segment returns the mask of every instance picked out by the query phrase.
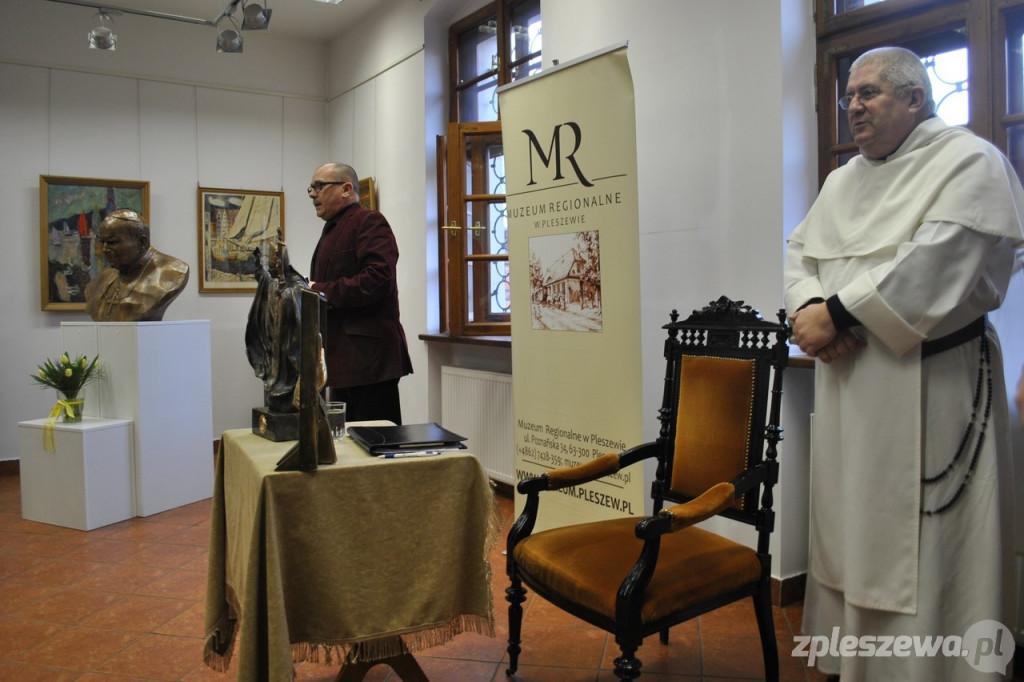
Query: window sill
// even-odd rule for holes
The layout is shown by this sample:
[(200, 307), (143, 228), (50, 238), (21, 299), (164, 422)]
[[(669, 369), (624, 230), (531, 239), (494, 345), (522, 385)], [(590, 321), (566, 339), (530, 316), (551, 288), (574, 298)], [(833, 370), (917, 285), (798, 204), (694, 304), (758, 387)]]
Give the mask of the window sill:
[(502, 336), (498, 335), (488, 336), (453, 336), (448, 333), (420, 333), (418, 337), (422, 341), (456, 344), (507, 348), (511, 348), (511, 336)]

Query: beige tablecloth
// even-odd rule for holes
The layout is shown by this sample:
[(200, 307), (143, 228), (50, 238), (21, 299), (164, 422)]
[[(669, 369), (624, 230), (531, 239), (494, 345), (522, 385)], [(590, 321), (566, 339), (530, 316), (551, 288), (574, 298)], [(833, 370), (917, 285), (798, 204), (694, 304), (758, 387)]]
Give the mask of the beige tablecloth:
[(273, 443), (243, 429), (223, 433), (214, 491), (206, 605), (205, 663), (215, 670), (226, 670), (238, 645), (238, 681), (292, 681), (295, 662), (306, 660), (340, 664), (348, 656), (353, 660), (378, 659), (443, 643), (465, 630), (494, 635), (490, 572), (486, 555), (496, 535), (495, 510), (490, 483), (477, 458), (463, 452), (391, 460), (373, 458), (347, 438), (338, 442), (338, 464), (318, 468), (315, 472), (273, 472), (277, 461), (293, 443)]

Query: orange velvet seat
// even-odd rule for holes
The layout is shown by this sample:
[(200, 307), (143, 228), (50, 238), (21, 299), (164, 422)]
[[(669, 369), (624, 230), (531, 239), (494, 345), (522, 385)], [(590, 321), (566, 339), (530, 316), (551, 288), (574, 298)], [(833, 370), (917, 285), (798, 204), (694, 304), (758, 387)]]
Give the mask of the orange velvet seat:
[[(636, 538), (634, 529), (640, 518), (623, 518), (548, 530), (528, 537), (516, 547), (515, 560), (521, 572), (545, 584), (551, 592), (614, 621), (617, 591), (623, 578), (633, 566), (644, 542)], [(753, 549), (696, 527), (689, 527), (663, 538), (657, 566), (645, 593), (641, 614), (644, 623), (651, 623), (714, 596), (721, 589), (733, 590), (757, 580), (761, 572), (761, 565)]]
[[(552, 470), (542, 476), (520, 481), (516, 490), (526, 497), (522, 512), (510, 531), (507, 542), (509, 622), (509, 675), (516, 673), (520, 652), (523, 605), (528, 587), (559, 608), (614, 634), (622, 655), (615, 659), (615, 674), (621, 681), (640, 678), (641, 663), (636, 654), (645, 637), (657, 632), (666, 644), (670, 627), (739, 599), (752, 597), (761, 639), (766, 681), (778, 681), (778, 655), (771, 609), (769, 540), (774, 524), (772, 489), (778, 478), (777, 450), (783, 371), (788, 361), (788, 330), (782, 310), (777, 323), (766, 322), (748, 306), (723, 297), (681, 321), (673, 310), (665, 348), (666, 370), (658, 439), (619, 453), (607, 453), (579, 465)], [(558, 527), (533, 534), (543, 493), (585, 484), (647, 461), (655, 472), (651, 490), (653, 516), (618, 518)], [(716, 516), (753, 526), (758, 535), (754, 548), (695, 525)]]

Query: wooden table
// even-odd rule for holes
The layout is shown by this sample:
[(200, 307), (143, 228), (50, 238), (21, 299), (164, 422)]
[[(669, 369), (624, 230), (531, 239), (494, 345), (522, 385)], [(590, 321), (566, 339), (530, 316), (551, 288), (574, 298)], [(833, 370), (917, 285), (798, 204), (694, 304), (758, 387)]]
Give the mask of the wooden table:
[[(275, 464), (293, 443), (268, 441), (244, 429), (224, 432), (216, 469), (208, 569), (205, 663), (215, 670), (226, 670), (238, 645), (238, 681), (291, 682), (296, 661), (346, 664), (338, 679), (360, 679), (367, 668), (383, 661), (397, 668), (416, 661), (408, 654), (449, 641), (464, 630), (493, 635), (493, 611), (488, 553), (497, 529), (491, 485), (477, 458), (464, 452), (398, 459), (375, 459), (347, 438), (337, 442), (338, 462), (311, 472), (274, 472)], [(403, 679), (416, 679), (410, 667), (403, 675)]]

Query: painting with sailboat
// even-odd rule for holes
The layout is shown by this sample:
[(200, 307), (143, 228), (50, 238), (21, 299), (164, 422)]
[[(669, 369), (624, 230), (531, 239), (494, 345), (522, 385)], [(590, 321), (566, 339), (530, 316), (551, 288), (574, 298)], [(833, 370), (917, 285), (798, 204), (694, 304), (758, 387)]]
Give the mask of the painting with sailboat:
[(282, 192), (199, 188), (200, 293), (254, 292), (257, 285), (255, 278), (257, 250), (265, 266), (267, 254), (272, 252), (278, 240), (283, 238), (283, 209), (284, 197)]

